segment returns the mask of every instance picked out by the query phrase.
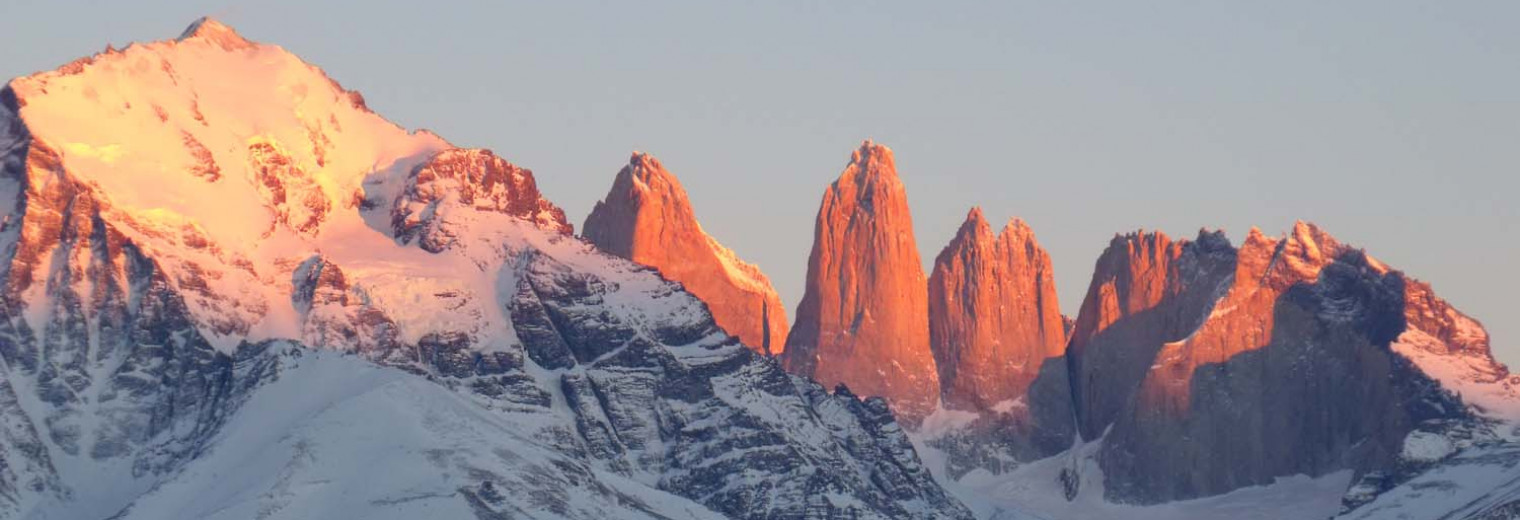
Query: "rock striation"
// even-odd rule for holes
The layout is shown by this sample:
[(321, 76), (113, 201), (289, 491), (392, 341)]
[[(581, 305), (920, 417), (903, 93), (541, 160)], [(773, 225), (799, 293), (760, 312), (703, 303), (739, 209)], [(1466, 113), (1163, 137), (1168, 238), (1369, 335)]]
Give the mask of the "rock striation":
[(911, 421), (928, 415), (936, 406), (940, 389), (934, 359), (929, 347), (927, 285), (914, 236), (906, 193), (897, 175), (892, 152), (887, 147), (867, 140), (856, 150), (841, 176), (826, 190), (817, 216), (803, 299), (799, 305), (783, 358), (786, 366), (795, 373), (811, 377), (828, 386), (844, 382), (855, 394), (885, 397), (897, 413)]
[(1140, 232), (1114, 237), (1095, 263), (1093, 278), (1072, 328), (1068, 349), (1079, 428), (1084, 439), (1099, 439), (1121, 409), (1131, 402), (1143, 375), (1163, 344), (1184, 338), (1203, 323), (1218, 296), (1234, 274), (1235, 252), (1222, 232), (1201, 232), (1195, 241), (1175, 241), (1161, 232)]
[(1014, 218), (996, 235), (978, 207), (972, 209), (952, 240), (937, 256), (929, 282), (930, 339), (941, 381), (943, 415), (970, 414), (976, 418), (969, 423), (927, 435), (926, 442), (946, 454), (946, 471), (955, 477), (978, 468), (998, 475), (1023, 463), (1052, 456), (1070, 447), (1075, 433), (1066, 349), (1066, 318), (1060, 314), (1049, 255), (1038, 244), (1030, 227), (1022, 221)]
[(739, 259), (735, 253), (704, 232), (681, 183), (651, 155), (636, 152), (618, 173), (606, 197), (596, 204), (583, 226), (583, 237), (604, 251), (657, 269), (665, 278), (681, 283), (686, 289), (706, 303), (718, 325), (758, 352), (769, 355), (780, 355), (784, 348), (789, 324), (780, 298), (768, 278), (755, 266)]
[(979, 208), (973, 208), (953, 239), (937, 256), (928, 286), (930, 343), (938, 369), (944, 405), (951, 409), (982, 410), (1028, 406), (1021, 402), (1046, 360), (1062, 358), (1065, 350), (1065, 331), (1055, 289), (1050, 257), (1036, 241), (1032, 230), (1021, 220), (1013, 219), (995, 236)]
[(1173, 243), (1158, 235), (1133, 235), (1115, 240), (1103, 258), (1075, 329), (1072, 346), (1083, 435), (1104, 441), (1099, 459), (1110, 500), (1151, 503), (1220, 494), (1240, 487), (1269, 484), (1277, 477), (1297, 474), (1320, 475), (1348, 469), (1359, 475), (1380, 474), (1401, 466), (1405, 437), (1422, 428), (1437, 431), (1473, 418), (1457, 396), (1408, 357), (1395, 353), (1394, 341), (1423, 325), (1407, 318), (1411, 281), (1357, 249), (1344, 245), (1314, 225), (1300, 222), (1284, 238), (1272, 239), (1253, 229), (1238, 250), (1210, 232), (1193, 242)]

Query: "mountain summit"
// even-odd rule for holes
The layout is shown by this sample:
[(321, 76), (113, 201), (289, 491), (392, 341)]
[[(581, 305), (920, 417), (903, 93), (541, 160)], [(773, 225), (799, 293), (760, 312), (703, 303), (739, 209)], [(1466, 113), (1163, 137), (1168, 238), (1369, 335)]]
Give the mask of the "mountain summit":
[(758, 268), (739, 259), (736, 254), (703, 231), (680, 182), (650, 154), (634, 152), (627, 165), (620, 170), (605, 198), (597, 203), (587, 218), (583, 231), (585, 238), (605, 251), (657, 269), (667, 278), (678, 282), (706, 303), (719, 326), (762, 354), (779, 355), (784, 348), (788, 325), (781, 301), (769, 280)]
[(939, 371), (946, 407), (977, 410), (1016, 406), (1047, 361), (1054, 359), (1064, 372), (1065, 330), (1057, 299), (1050, 257), (1037, 243), (1032, 230), (1021, 220), (1013, 219), (995, 236), (979, 208), (973, 208), (952, 241), (938, 254), (929, 281), (930, 338)]
[(232, 28), (210, 17), (202, 17), (194, 22), (184, 30), (177, 41), (198, 40), (210, 42), (219, 46), (226, 50), (230, 50), (252, 48), (254, 44), (245, 39)]
[(929, 343), (927, 285), (913, 232), (907, 196), (896, 171), (891, 149), (867, 140), (854, 152), (845, 170), (825, 192), (817, 217), (804, 294), (786, 347), (785, 362), (794, 372), (815, 378), (825, 385), (847, 384), (854, 393), (887, 397), (897, 412), (911, 419), (925, 417), (938, 403), (939, 381)]

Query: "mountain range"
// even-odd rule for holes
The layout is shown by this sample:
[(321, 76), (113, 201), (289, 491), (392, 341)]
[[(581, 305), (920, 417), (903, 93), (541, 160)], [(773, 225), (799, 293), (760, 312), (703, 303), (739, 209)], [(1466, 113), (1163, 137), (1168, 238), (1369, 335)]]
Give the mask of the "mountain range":
[(538, 191), (534, 173), (489, 150), (460, 148), (429, 132), (405, 130), (370, 110), (361, 96), (279, 46), (252, 42), (215, 20), (201, 19), (175, 39), (113, 49), (8, 83), (0, 93), (0, 514), (0, 518), (924, 518), (1507, 518), (1520, 513), (1520, 378), (1494, 359), (1486, 330), (1421, 283), (1307, 222), (1275, 237), (1253, 229), (1239, 246), (1212, 229), (1185, 240), (1145, 231), (1115, 235), (1099, 259), (1077, 316), (1061, 315), (1050, 258), (1026, 223), (1015, 218), (997, 230), (973, 207), (925, 273), (892, 149), (866, 140), (822, 194), (802, 300), (790, 317), (766, 275), (704, 231), (680, 181), (650, 154), (635, 151), (577, 233), (564, 212)]

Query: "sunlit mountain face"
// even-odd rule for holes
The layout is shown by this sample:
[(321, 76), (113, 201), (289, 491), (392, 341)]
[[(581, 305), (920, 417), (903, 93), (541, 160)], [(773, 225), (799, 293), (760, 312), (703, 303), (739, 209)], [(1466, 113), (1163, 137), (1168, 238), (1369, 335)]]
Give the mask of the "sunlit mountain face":
[[(976, 207), (945, 237), (914, 237), (909, 200), (890, 147), (869, 140), (820, 174), (822, 194), (801, 305), (788, 310), (767, 276), (705, 231), (680, 181), (649, 153), (607, 167), (610, 188), (579, 230), (507, 150), (462, 149), (429, 132), (405, 130), (367, 108), (362, 97), (278, 46), (249, 41), (216, 20), (201, 19), (177, 38), (113, 49), (5, 85), (0, 100), (0, 518), (74, 519), (537, 518), (965, 519), (1094, 518), (1508, 518), (1520, 510), (1520, 378), (1493, 359), (1486, 330), (1422, 283), (1308, 222), (1275, 237), (1254, 229), (1239, 246), (1214, 230), (1184, 240), (1144, 231), (1114, 236), (1099, 258), (1077, 316), (1061, 315), (1050, 256), (1021, 219), (995, 228)], [(946, 244), (925, 272), (917, 239)]]

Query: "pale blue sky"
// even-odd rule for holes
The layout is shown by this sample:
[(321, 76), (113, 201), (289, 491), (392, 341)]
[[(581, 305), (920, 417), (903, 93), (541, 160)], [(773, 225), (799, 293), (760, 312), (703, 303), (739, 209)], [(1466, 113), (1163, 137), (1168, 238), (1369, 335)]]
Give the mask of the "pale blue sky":
[(1297, 218), (1310, 220), (1418, 278), (1488, 326), (1502, 361), (1520, 363), (1520, 330), (1510, 298), (1520, 293), (1517, 197), (1520, 179), (1520, 2), (1275, 2), (1262, 6), (1233, 2), (656, 2), (350, 2), (315, 7), (302, 0), (143, 2), (6, 0), (0, 11), (0, 77), (49, 69), (112, 44), (174, 37), (196, 17), (211, 13), (252, 39), (281, 44), (365, 95), (371, 107), (404, 126), (430, 128), (459, 145), (486, 147), (537, 173), (542, 190), (579, 224), (634, 148), (654, 153), (683, 181), (707, 230), (768, 273), (791, 306), (799, 299), (819, 196), (863, 137), (893, 146), (909, 194), (924, 260), (930, 262), (974, 203), (995, 220), (1024, 216), (1055, 259), (1063, 307), (1074, 313), (1086, 288), (1094, 259), (1114, 233), (1144, 227), (1190, 238), (1200, 227), (1223, 227), (1237, 242), (1252, 225), (1279, 235)]

